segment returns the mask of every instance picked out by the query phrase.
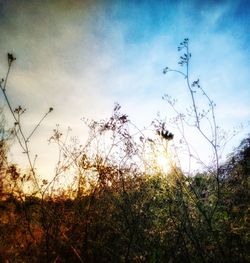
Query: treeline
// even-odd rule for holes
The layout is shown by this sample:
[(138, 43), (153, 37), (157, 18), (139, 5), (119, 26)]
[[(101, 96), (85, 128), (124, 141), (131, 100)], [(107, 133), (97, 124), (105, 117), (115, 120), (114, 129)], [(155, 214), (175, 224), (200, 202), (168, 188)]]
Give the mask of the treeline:
[(248, 248), (249, 244), (249, 182), (250, 138), (248, 136), (220, 168), (220, 200), (217, 200), (217, 186), (216, 178), (211, 174), (203, 173), (197, 174), (193, 177), (185, 177), (178, 168), (173, 168), (168, 175), (159, 174), (149, 175), (145, 173), (132, 173), (127, 169), (120, 169), (115, 166), (102, 167), (102, 178), (106, 178), (91, 188), (87, 194), (79, 194), (74, 199), (70, 198), (65, 194), (52, 198), (47, 197), (43, 199), (32, 196), (21, 199), (9, 193), (2, 193), (0, 207), (0, 248), (1, 262), (246, 262), (250, 260)]

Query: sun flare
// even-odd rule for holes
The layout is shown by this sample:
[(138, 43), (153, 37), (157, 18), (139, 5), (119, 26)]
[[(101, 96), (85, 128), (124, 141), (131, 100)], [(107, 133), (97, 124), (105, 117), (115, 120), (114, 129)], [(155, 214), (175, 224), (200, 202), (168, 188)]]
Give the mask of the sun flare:
[(159, 152), (156, 157), (156, 164), (161, 171), (165, 173), (166, 173), (170, 172), (171, 168), (170, 164), (169, 159), (166, 153), (162, 152)]

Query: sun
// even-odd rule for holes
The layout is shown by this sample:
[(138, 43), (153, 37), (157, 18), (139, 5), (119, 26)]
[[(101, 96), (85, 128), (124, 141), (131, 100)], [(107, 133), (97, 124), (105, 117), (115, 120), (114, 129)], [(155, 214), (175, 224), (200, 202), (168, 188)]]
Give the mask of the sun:
[(169, 157), (168, 157), (166, 152), (160, 151), (156, 154), (156, 159), (155, 159), (157, 167), (163, 172), (165, 173), (169, 173), (171, 169), (171, 167)]
[(154, 140), (153, 142), (147, 145), (149, 147), (145, 147), (144, 150), (142, 158), (143, 158), (144, 169), (149, 173), (155, 174), (168, 175), (172, 170), (174, 166), (175, 162), (173, 156), (173, 152), (172, 145), (166, 144), (159, 140)]

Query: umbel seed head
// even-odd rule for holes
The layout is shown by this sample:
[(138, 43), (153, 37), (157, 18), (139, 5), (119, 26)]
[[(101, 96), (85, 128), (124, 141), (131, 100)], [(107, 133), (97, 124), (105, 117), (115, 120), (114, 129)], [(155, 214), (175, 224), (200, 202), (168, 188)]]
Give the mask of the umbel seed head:
[(12, 55), (14, 54), (11, 53), (9, 53), (7, 54), (8, 60), (9, 65), (15, 60), (17, 59)]

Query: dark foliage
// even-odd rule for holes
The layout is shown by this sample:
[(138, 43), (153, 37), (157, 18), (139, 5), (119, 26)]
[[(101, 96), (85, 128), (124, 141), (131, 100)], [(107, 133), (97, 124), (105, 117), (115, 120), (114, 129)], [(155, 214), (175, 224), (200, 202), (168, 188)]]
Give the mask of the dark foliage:
[[(226, 167), (230, 166), (230, 170), (223, 178), (223, 198), (219, 205), (213, 201), (213, 191), (215, 180), (204, 174), (200, 174), (188, 179), (181, 175), (179, 170), (171, 172), (174, 179), (170, 185), (168, 181), (172, 176), (164, 177), (160, 175), (151, 176), (143, 175), (136, 178), (122, 177), (111, 180), (112, 184), (107, 184), (103, 182), (89, 194), (72, 199), (68, 199), (64, 196), (51, 199), (41, 199), (33, 197), (26, 197), (25, 202), (10, 194), (2, 196), (2, 200), (0, 204), (1, 216), (0, 226), (1, 230), (1, 258), (3, 262), (169, 262), (247, 262), (249, 258), (247, 247), (249, 243), (249, 232), (248, 189), (246, 184), (249, 182), (247, 160), (249, 156), (249, 139), (246, 139), (222, 168), (226, 171)], [(209, 212), (213, 212), (213, 217), (208, 217)]]

